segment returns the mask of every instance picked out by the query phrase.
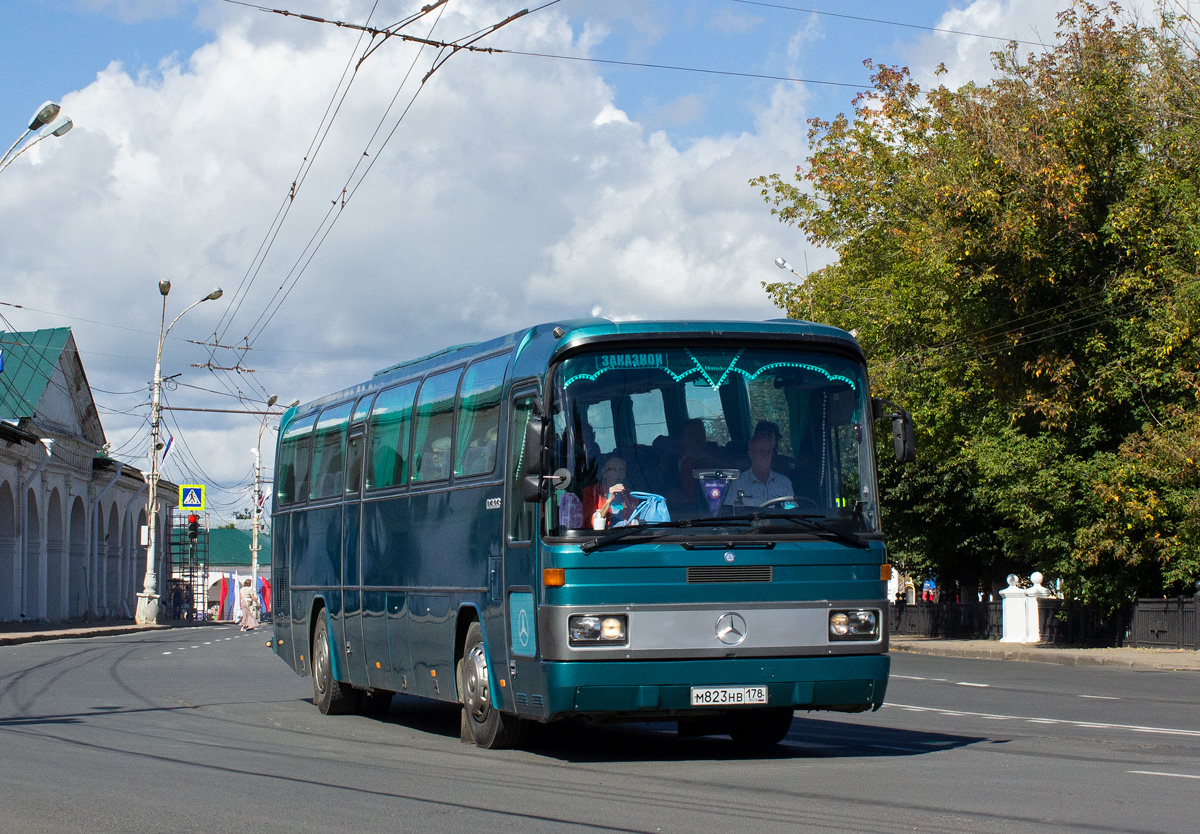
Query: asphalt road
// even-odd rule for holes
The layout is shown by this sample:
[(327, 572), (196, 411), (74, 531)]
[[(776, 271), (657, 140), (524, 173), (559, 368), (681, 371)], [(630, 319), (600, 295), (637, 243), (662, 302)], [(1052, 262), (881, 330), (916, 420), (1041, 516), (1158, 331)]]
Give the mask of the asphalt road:
[(0, 834), (52, 832), (570, 832), (899, 832), (1189, 832), (1200, 829), (1200, 674), (1083, 667), (896, 654), (886, 707), (866, 715), (799, 714), (787, 741), (768, 756), (741, 754), (725, 739), (678, 739), (671, 726), (556, 724), (542, 729), (524, 751), (483, 751), (459, 742), (456, 709), (397, 697), (387, 718), (321, 716), (308, 700), (312, 689), (265, 648), (266, 634), (214, 626), (0, 647)]

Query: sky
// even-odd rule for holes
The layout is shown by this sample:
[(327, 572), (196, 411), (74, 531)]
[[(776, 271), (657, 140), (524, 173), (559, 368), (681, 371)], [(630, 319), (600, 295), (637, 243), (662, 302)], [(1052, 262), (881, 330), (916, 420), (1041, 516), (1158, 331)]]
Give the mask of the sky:
[[(750, 178), (793, 171), (806, 160), (808, 118), (850, 113), (854, 95), (870, 85), (865, 61), (906, 66), (925, 87), (944, 63), (948, 86), (989, 79), (991, 52), (1014, 38), (1025, 52), (1055, 40), (1055, 16), (1070, 0), (558, 0), (448, 0), (425, 14), (411, 0), (270, 0), (260, 6), (226, 0), (0, 0), (0, 141), (17, 141), (44, 100), (59, 102), (74, 124), (69, 134), (39, 140), (0, 173), (0, 331), (71, 326), (114, 458), (148, 469), (151, 383), (160, 325), (174, 321), (163, 345), (164, 431), (176, 438), (163, 475), (178, 483), (204, 483), (214, 527), (249, 507), (255, 448), (261, 435), (264, 478), (269, 478), (277, 420), (259, 415), (269, 398), (307, 401), (369, 378), (375, 370), (454, 344), (490, 339), (540, 322), (596, 315), (617, 319), (766, 319), (780, 316), (762, 286), (785, 278), (773, 263), (782, 255), (803, 272), (836, 259), (773, 218)], [(475, 45), (497, 51), (447, 51), (296, 16), (384, 29), (443, 43), (481, 34)], [(188, 309), (217, 286), (225, 295)], [(526, 7), (530, 13), (490, 29)]]

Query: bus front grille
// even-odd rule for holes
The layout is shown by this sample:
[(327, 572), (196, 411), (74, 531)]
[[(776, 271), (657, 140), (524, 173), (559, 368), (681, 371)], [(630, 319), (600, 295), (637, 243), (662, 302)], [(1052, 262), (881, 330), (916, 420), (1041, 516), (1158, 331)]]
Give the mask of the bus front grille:
[(687, 568), (687, 583), (761, 582), (772, 582), (772, 565), (722, 565), (720, 566), (692, 566)]

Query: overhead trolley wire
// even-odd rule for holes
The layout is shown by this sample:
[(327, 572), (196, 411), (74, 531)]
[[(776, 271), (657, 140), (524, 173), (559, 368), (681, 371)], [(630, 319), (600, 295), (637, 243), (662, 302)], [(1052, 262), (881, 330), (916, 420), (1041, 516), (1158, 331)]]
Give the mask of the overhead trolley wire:
[[(356, 75), (358, 67), (354, 60), (365, 33), (361, 33), (348, 59), (320, 122), (291, 184), (289, 191), (284, 197), (269, 228), (228, 305), (226, 314), (217, 325), (218, 341), (224, 337), (245, 300), (275, 241), (291, 207), (320, 151)], [(368, 16), (368, 22), (374, 14), (378, 4), (377, 0)], [(236, 5), (251, 5), (243, 2)], [(351, 78), (347, 82), (348, 72)]]
[(1043, 47), (1043, 43), (1022, 40), (1015, 38), (956, 30), (847, 14), (797, 7), (783, 4), (763, 2), (759, 0), (730, 0), (741, 4), (843, 19), (860, 22), (864, 22), (961, 36), (1015, 43), (1032, 46)]
[[(441, 41), (404, 34), (397, 31), (354, 26), (385, 38), (392, 37), (415, 43), (420, 47), (396, 92), (368, 141), (366, 147), (346, 179), (340, 192), (332, 201), (329, 209), (272, 298), (252, 326), (246, 338), (247, 345), (259, 338), (298, 282), (336, 224), (341, 214), (371, 171), (376, 161), (393, 137), (432, 75), (453, 55), (460, 51), (491, 52), (496, 50), (477, 46), (478, 41), (531, 11), (524, 10), (508, 16), (497, 23), (452, 41)], [(439, 50), (415, 91), (378, 148), (372, 148), (427, 45)], [(430, 27), (429, 36), (436, 27), (444, 10), (443, 3), (426, 6), (422, 11), (438, 8), (438, 16)], [(301, 15), (304, 19), (344, 26), (348, 24)], [(532, 10), (538, 11), (561, 1), (551, 0)], [(359, 64), (368, 57), (378, 45), (372, 45), (364, 54)]]

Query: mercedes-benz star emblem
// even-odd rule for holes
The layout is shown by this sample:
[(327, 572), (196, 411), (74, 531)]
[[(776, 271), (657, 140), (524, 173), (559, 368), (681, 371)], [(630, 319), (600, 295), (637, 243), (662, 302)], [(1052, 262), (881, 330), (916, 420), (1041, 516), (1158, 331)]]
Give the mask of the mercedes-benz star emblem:
[(745, 619), (739, 614), (734, 612), (729, 612), (720, 616), (716, 624), (716, 636), (723, 643), (727, 645), (738, 645), (746, 638), (747, 626)]

